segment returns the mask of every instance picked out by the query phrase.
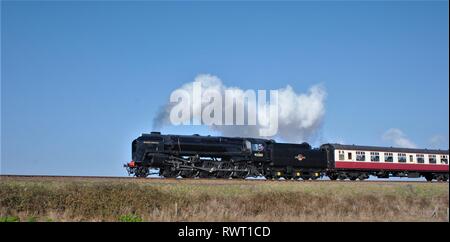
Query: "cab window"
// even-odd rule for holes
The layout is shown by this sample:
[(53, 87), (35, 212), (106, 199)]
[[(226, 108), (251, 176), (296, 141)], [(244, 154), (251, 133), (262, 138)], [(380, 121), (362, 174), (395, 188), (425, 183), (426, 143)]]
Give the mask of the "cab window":
[(252, 144), (252, 151), (255, 152), (260, 152), (264, 151), (264, 145), (262, 144)]
[(246, 150), (250, 151), (252, 147), (251, 146), (251, 142), (247, 140), (245, 142), (245, 146)]

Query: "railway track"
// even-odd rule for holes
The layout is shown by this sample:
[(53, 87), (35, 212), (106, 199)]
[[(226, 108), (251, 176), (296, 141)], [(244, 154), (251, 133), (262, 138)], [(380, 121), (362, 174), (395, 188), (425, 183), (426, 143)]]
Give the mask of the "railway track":
[[(22, 178), (23, 179), (44, 179), (49, 180), (56, 179), (54, 180), (63, 179), (74, 179), (78, 180), (82, 179), (115, 180), (124, 180), (153, 181), (181, 181), (186, 180), (193, 181), (234, 181), (257, 182), (293, 182), (300, 183), (304, 182), (313, 183), (379, 183), (427, 183), (427, 181), (407, 180), (367, 180), (361, 181), (339, 180), (334, 180), (336, 181), (322, 179), (314, 180), (296, 180), (274, 179), (240, 179), (233, 179), (211, 178), (170, 178), (152, 177), (142, 178), (122, 176), (77, 176), (55, 175), (15, 175), (5, 174), (0, 176), (0, 180), (5, 178), (8, 179)], [(432, 182), (435, 183), (444, 183), (442, 182)]]

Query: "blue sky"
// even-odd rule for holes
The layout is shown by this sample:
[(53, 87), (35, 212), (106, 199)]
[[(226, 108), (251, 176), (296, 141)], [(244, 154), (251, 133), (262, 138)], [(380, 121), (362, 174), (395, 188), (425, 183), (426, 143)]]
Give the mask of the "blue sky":
[[(42, 1), (26, 2), (2, 1), (1, 20), (1, 174), (117, 175), (125, 175), (122, 163), (130, 160), (130, 142), (141, 133), (151, 131), (153, 118), (175, 88), (193, 80), (197, 74), (208, 73), (219, 76), (227, 86), (237, 86), (243, 89), (276, 89), (290, 85), (298, 92), (304, 92), (312, 85), (322, 83), (327, 90), (326, 115), (316, 143), (341, 141), (348, 144), (392, 145), (381, 138), (383, 133), (392, 128), (400, 129), (416, 146), (448, 149), (449, 129), (449, 58), (448, 1), (382, 2), (353, 1), (311, 2), (149, 2), (101, 1), (93, 2)], [(176, 128), (166, 127), (161, 131), (173, 133), (208, 133), (207, 129), (187, 127)], [(441, 142), (430, 142), (433, 137)]]

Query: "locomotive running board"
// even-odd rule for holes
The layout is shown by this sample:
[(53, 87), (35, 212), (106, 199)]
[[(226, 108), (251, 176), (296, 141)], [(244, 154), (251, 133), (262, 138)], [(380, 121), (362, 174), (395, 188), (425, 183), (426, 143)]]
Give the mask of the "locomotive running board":
[(212, 168), (199, 167), (193, 166), (180, 165), (180, 166), (176, 168), (181, 171), (189, 171), (198, 170), (210, 172), (217, 172), (215, 171), (222, 172), (247, 172), (251, 170), (247, 169), (221, 169), (212, 167)]

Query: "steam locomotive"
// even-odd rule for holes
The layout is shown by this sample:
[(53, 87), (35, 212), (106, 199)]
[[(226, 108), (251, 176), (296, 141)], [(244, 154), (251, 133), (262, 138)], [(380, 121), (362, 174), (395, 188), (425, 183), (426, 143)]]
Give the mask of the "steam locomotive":
[(424, 177), (428, 180), (448, 181), (449, 170), (448, 163), (449, 150), (409, 149), (403, 148), (326, 144), (322, 145), (318, 148), (313, 148), (307, 143), (296, 144), (288, 143), (278, 143), (273, 140), (253, 138), (207, 136), (193, 135), (163, 135), (159, 132), (152, 132), (148, 134), (143, 134), (132, 142), (132, 161), (124, 165), (129, 175), (133, 175), (137, 177), (147, 177), (150, 173), (150, 169), (159, 169), (159, 175), (168, 178), (182, 177), (187, 178), (242, 178), (262, 176), (268, 179), (276, 178), (313, 180), (326, 176), (333, 180), (339, 179), (364, 180), (372, 175), (380, 178), (397, 177)]

